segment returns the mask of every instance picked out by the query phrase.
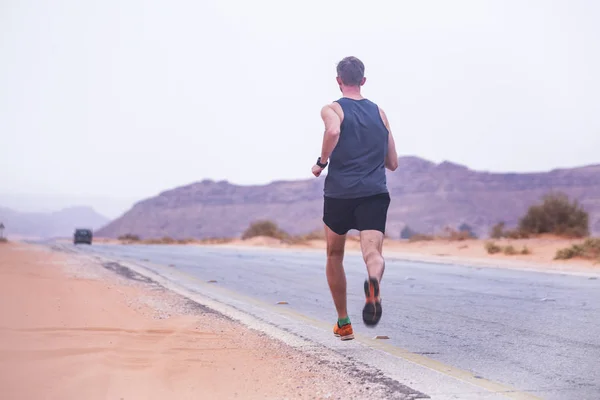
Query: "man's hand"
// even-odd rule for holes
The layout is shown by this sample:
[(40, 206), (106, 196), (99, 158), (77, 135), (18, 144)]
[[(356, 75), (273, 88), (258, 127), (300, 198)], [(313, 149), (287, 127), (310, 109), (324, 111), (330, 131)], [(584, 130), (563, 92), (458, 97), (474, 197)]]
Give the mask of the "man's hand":
[(315, 164), (312, 168), (312, 172), (315, 177), (319, 177), (322, 172), (324, 169), (319, 166)]

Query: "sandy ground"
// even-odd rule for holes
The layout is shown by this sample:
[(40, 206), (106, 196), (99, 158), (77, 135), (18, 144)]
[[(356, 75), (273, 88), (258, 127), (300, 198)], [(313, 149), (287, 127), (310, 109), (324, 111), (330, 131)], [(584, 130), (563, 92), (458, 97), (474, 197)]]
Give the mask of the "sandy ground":
[[(600, 264), (594, 261), (578, 259), (570, 260), (554, 260), (557, 250), (585, 241), (581, 239), (565, 239), (553, 237), (541, 237), (542, 238), (512, 240), (510, 239), (490, 240), (471, 240), (453, 241), (441, 239), (411, 242), (406, 241), (386, 239), (384, 243), (384, 253), (388, 256), (400, 256), (407, 255), (426, 258), (445, 258), (462, 259), (466, 263), (485, 260), (501, 263), (522, 262), (536, 264), (545, 264), (549, 266), (553, 264), (570, 265), (575, 268), (582, 267), (596, 267), (600, 272)], [(221, 246), (236, 247), (260, 247), (317, 250), (324, 250), (326, 245), (324, 240), (312, 240), (303, 244), (287, 244), (273, 238), (257, 237), (245, 240), (234, 240)], [(518, 253), (525, 247), (529, 250), (530, 254), (523, 254), (507, 255), (502, 253), (488, 254), (485, 245), (487, 241), (491, 241), (502, 247), (512, 245)], [(360, 252), (360, 243), (357, 236), (348, 237), (346, 248), (348, 252)]]
[[(600, 272), (600, 265), (598, 261), (580, 259), (564, 260), (554, 260), (557, 250), (570, 247), (574, 244), (583, 243), (584, 239), (567, 239), (550, 236), (531, 239), (470, 240), (454, 241), (441, 239), (413, 242), (398, 240), (386, 239), (384, 245), (384, 252), (386, 256), (434, 261), (451, 261), (467, 264), (479, 265), (492, 264), (509, 267), (516, 264), (538, 269), (543, 268), (564, 270), (569, 269), (586, 271), (591, 270)], [(221, 242), (197, 241), (186, 245), (215, 245), (232, 248), (272, 248), (321, 251), (326, 249), (325, 241), (321, 239), (292, 244), (268, 237), (256, 237), (245, 240), (235, 239)], [(489, 254), (486, 249), (485, 245), (489, 240), (502, 247), (511, 245), (519, 254), (523, 248), (528, 248), (529, 254), (520, 254), (508, 255), (503, 253)], [(347, 252), (360, 252), (360, 245), (358, 236), (349, 236), (346, 245)], [(122, 244), (122, 242), (112, 239), (98, 238), (97, 243)]]
[(117, 399), (215, 399), (358, 398), (369, 389), (333, 364), (329, 366), (301, 352), (166, 290), (137, 276), (120, 275), (96, 263), (78, 256), (59, 253), (40, 247), (10, 243), (0, 245), (0, 391), (2, 399)]

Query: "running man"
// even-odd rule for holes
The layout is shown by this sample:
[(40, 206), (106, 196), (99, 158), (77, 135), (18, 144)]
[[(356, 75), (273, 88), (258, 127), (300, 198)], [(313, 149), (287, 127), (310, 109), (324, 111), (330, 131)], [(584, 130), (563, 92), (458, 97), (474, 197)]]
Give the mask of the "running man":
[(363, 322), (369, 326), (375, 326), (380, 320), (382, 313), (380, 293), (380, 284), (385, 267), (382, 248), (390, 199), (386, 181), (386, 168), (393, 171), (398, 167), (398, 160), (395, 144), (386, 115), (382, 109), (361, 95), (361, 86), (365, 84), (364, 65), (357, 57), (346, 57), (337, 64), (337, 81), (343, 96), (332, 103), (323, 107), (320, 113), (325, 126), (321, 155), (311, 170), (317, 178), (329, 164), (329, 169), (325, 179), (323, 216), (327, 245), (326, 275), (338, 316), (333, 333), (342, 340), (354, 339), (352, 326), (347, 312), (346, 279), (343, 263), (346, 235), (351, 228), (360, 231), (361, 248), (368, 276), (364, 284), (366, 300), (363, 310)]

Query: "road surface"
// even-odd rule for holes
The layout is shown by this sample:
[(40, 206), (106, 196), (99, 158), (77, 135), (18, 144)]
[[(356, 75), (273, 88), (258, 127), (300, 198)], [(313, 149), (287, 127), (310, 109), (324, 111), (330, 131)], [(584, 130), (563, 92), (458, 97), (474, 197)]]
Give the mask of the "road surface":
[[(341, 343), (329, 332), (336, 318), (324, 271), (324, 254), (319, 252), (267, 249), (237, 249), (213, 247), (183, 246), (109, 245), (95, 244), (91, 246), (76, 246), (77, 251), (143, 265), (176, 283), (264, 319), (363, 362), (375, 365), (389, 376), (403, 379), (404, 383), (434, 398), (485, 398), (483, 391), (502, 392), (509, 398), (539, 398), (553, 400), (600, 399), (600, 277), (414, 262), (388, 258), (382, 283), (383, 317), (375, 329), (365, 327), (360, 319), (364, 298), (362, 287), (366, 272), (360, 256), (348, 254), (346, 258), (349, 314), (358, 337), (371, 338), (376, 335), (388, 335), (388, 340), (359, 340)], [(366, 351), (376, 347), (382, 352)], [(217, 281), (209, 287), (207, 281)], [(276, 305), (281, 300), (289, 304)], [(71, 249), (75, 246), (61, 245)]]

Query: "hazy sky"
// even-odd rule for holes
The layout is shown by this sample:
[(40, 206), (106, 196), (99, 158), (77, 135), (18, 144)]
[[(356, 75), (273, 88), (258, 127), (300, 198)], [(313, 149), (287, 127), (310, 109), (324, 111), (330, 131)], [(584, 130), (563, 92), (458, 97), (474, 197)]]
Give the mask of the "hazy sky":
[[(600, 1), (499, 0), (447, 1), (260, 1), (178, 1), (106, 0), (101, 2), (1, 0), (0, 9), (0, 194), (104, 199), (125, 204), (180, 185), (208, 178), (243, 184), (258, 184), (281, 179), (311, 178), (310, 169), (320, 151), (323, 127), (319, 114), (321, 106), (341, 96), (335, 81), (335, 63), (346, 55), (354, 55), (365, 61), (367, 81), (363, 94), (381, 105), (389, 117), (400, 155), (415, 155), (435, 161), (451, 160), (473, 168), (497, 171), (535, 171), (600, 162)], [(94, 199), (99, 210), (108, 204)]]

